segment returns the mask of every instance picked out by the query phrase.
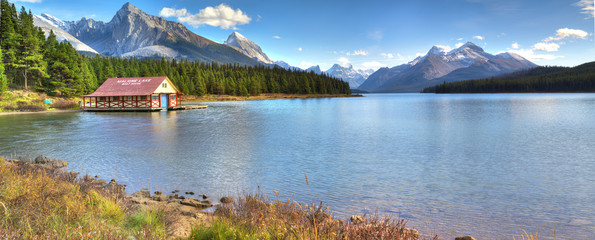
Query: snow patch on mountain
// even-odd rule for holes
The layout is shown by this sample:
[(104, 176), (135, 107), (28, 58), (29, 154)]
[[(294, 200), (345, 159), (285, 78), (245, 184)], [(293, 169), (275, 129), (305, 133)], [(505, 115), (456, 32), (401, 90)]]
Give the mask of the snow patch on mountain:
[[(35, 26), (39, 27), (43, 30), (46, 37), (47, 38), (52, 30), (56, 36), (57, 40), (62, 42), (66, 41), (70, 43), (77, 51), (94, 53), (95, 54), (99, 54), (97, 51), (79, 40), (61, 28), (59, 27), (61, 23), (65, 23), (64, 22), (52, 16), (47, 14), (42, 14), (46, 16), (34, 15), (33, 18), (33, 22)], [(54, 19), (51, 22), (50, 19)]]
[(64, 21), (46, 13), (42, 13), (41, 15), (35, 15), (35, 17), (42, 21), (43, 21), (57, 28), (59, 28), (67, 32), (73, 25), (75, 23), (72, 21)]

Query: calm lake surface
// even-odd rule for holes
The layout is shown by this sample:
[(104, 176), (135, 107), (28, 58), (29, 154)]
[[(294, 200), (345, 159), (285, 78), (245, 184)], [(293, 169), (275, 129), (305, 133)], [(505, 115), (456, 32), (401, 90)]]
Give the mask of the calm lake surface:
[(458, 95), (408, 94), (371, 94), (361, 98), (309, 99), (209, 103), (209, 109), (177, 112), (135, 113), (65, 113), (0, 116), (0, 155), (43, 155), (66, 160), (71, 164), (67, 169), (100, 176), (108, 181), (113, 178), (127, 185), (127, 191), (132, 192), (144, 188), (169, 192), (175, 189), (205, 193), (210, 196), (238, 195), (260, 191), (273, 195), (275, 189), (282, 198), (291, 197), (301, 203), (324, 201), (341, 217), (362, 213), (399, 214), (408, 220), (408, 226), (427, 234), (438, 233), (442, 240), (469, 234), (481, 239), (518, 239), (523, 230), (539, 234), (539, 239), (553, 239), (553, 230), (557, 230), (557, 239), (592, 239), (595, 234), (595, 94), (480, 94)]

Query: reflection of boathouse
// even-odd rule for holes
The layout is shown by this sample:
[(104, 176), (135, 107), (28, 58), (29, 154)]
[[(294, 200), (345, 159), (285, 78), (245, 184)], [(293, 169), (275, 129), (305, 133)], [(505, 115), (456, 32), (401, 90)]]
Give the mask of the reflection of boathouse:
[(182, 93), (174, 86), (169, 78), (164, 75), (159, 77), (146, 77), (124, 78), (109, 78), (92, 94), (82, 96), (83, 98), (83, 109), (87, 111), (158, 111), (164, 109), (176, 109), (181, 107), (180, 96)]

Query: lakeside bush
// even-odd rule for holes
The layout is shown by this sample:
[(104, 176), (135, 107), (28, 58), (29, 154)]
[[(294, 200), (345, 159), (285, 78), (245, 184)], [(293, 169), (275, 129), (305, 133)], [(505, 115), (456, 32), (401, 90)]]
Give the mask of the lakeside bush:
[(48, 109), (44, 106), (29, 104), (19, 104), (17, 108), (18, 111), (27, 112), (35, 112), (44, 111)]
[(54, 108), (62, 110), (75, 109), (79, 107), (78, 103), (74, 101), (70, 100), (66, 100), (60, 99), (50, 105), (51, 108)]

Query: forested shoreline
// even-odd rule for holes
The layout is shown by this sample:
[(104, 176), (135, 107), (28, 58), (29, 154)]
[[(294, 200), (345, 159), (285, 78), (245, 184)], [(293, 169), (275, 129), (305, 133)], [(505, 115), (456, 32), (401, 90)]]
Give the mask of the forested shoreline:
[(426, 93), (518, 93), (541, 92), (595, 92), (595, 62), (590, 62), (572, 68), (548, 66), (519, 71), (490, 78), (455, 82), (444, 83), (436, 86), (426, 88), (421, 92)]
[(9, 88), (39, 91), (52, 96), (75, 97), (94, 92), (107, 78), (123, 77), (168, 76), (181, 92), (191, 95), (222, 94), (241, 96), (252, 96), (264, 93), (311, 94), (351, 94), (348, 83), (336, 78), (311, 72), (286, 70), (276, 66), (243, 66), (239, 65), (198, 62), (182, 60), (124, 58), (100, 56), (87, 56), (80, 54), (67, 42), (60, 42), (52, 32), (46, 37), (42, 29), (33, 25), (33, 15), (23, 7), (19, 12), (6, 0), (1, 0), (0, 33), (1, 58), (0, 65), (0, 95)]

